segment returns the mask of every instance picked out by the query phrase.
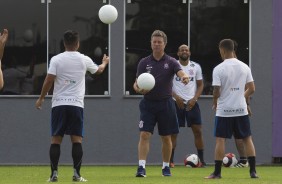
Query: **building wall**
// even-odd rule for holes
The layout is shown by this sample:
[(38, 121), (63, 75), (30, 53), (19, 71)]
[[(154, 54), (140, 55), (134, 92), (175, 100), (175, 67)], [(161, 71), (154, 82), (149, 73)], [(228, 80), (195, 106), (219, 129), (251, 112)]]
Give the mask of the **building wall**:
[[(112, 1), (112, 3), (118, 10), (120, 16), (116, 22), (111, 25), (110, 31), (111, 37), (110, 54), (111, 58), (110, 75), (110, 80), (111, 96), (103, 98), (85, 98), (85, 136), (83, 145), (84, 149), (84, 164), (137, 164), (137, 145), (139, 138), (138, 124), (139, 122), (139, 113), (138, 104), (141, 98), (125, 98), (123, 95), (123, 90), (124, 35), (124, 5), (122, 1)], [(22, 98), (14, 98), (2, 97), (0, 104), (0, 133), (1, 137), (0, 142), (0, 164), (45, 164), (49, 163), (49, 158), (48, 154), (50, 141), (50, 114), (51, 98), (47, 98), (41, 111), (35, 110), (35, 105), (36, 97)], [(252, 27), (251, 38), (251, 66), (256, 85), (256, 92), (252, 99), (251, 105), (253, 110), (252, 125), (252, 131), (257, 153), (257, 163), (271, 163), (272, 155), (272, 134), (271, 130), (272, 122), (272, 95), (271, 91), (272, 87), (271, 67), (272, 59), (272, 1), (266, 0), (252, 0), (251, 3), (252, 8), (251, 13), (252, 18), (251, 23)], [(211, 109), (212, 102), (212, 98), (201, 98), (199, 102), (202, 112), (206, 162), (213, 163), (215, 140), (213, 136), (213, 125), (214, 113)], [(182, 163), (184, 156), (189, 153), (196, 153), (192, 133), (190, 129), (181, 129), (179, 137), (178, 145), (175, 156), (175, 163)], [(156, 131), (151, 140), (150, 152), (148, 156), (148, 164), (159, 164), (162, 162), (161, 157), (161, 152), (160, 139)], [(67, 135), (62, 145), (60, 163), (71, 164), (71, 146), (69, 137)], [(228, 140), (226, 151), (237, 153), (235, 147), (234, 140)]]

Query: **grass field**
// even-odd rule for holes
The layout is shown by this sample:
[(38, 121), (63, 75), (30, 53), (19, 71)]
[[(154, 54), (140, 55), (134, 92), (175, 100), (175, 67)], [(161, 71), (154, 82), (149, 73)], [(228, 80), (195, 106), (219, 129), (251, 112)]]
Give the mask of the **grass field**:
[[(230, 184), (282, 184), (282, 166), (261, 166), (257, 167), (257, 171), (260, 178), (258, 179), (250, 179), (248, 172), (249, 168), (222, 168), (222, 179), (218, 180), (211, 180), (203, 179), (203, 177), (209, 175), (213, 170), (213, 166), (209, 166), (205, 168), (187, 168), (183, 166), (177, 166), (171, 169), (173, 177), (161, 177), (161, 166), (152, 166), (148, 165), (146, 168), (147, 174), (147, 178), (135, 178), (136, 166), (83, 166), (81, 170), (82, 176), (88, 179), (88, 184), (163, 184), (200, 184), (204, 183), (215, 184), (219, 184), (223, 183)], [(50, 173), (50, 169), (49, 166), (0, 166), (0, 171), (1, 177), (0, 184), (37, 184), (46, 183)], [(72, 166), (59, 166), (59, 181), (56, 183), (72, 183)]]

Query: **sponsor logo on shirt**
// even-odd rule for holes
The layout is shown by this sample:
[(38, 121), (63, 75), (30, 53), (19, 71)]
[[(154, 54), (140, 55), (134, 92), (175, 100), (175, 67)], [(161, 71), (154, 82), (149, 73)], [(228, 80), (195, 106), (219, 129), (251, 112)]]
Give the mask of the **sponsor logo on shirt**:
[(54, 100), (57, 102), (68, 102), (72, 103), (79, 102), (79, 100), (75, 98), (58, 98)]
[(175, 78), (176, 81), (181, 81), (181, 78), (177, 76)]
[(64, 83), (65, 85), (74, 84), (77, 82), (73, 80), (65, 80)]
[(242, 108), (237, 108), (239, 109), (234, 109), (224, 110), (224, 112), (229, 113), (239, 113), (244, 112), (244, 109)]
[(230, 91), (239, 91), (240, 88), (238, 87), (234, 87), (236, 88), (230, 88)]
[(151, 71), (153, 67), (149, 65), (146, 66), (147, 73), (151, 73)]

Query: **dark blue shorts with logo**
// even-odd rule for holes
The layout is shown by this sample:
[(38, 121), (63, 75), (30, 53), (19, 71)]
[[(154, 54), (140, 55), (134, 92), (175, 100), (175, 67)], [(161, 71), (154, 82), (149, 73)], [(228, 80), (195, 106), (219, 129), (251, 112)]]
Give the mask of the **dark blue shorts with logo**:
[(174, 101), (172, 98), (169, 98), (157, 101), (150, 100), (143, 98), (140, 102), (139, 107), (140, 111), (140, 115), (139, 130), (149, 132), (153, 134), (154, 130), (154, 128), (157, 124), (158, 127), (158, 131), (159, 135), (164, 136), (168, 135), (177, 134), (179, 133), (179, 127), (176, 112)]

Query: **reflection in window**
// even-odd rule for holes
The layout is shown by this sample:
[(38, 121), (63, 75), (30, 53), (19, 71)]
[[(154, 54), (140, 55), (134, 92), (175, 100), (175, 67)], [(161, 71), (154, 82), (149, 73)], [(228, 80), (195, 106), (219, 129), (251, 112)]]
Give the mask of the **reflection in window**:
[[(97, 64), (101, 64), (102, 59), (104, 54), (108, 54), (108, 26), (100, 21), (98, 17), (98, 12), (101, 6), (105, 5), (102, 0), (97, 1), (93, 0), (62, 0), (58, 1), (53, 1), (49, 6), (50, 25), (49, 38), (49, 61), (52, 56), (64, 51), (63, 40), (63, 33), (69, 29), (74, 30), (79, 32), (80, 36), (80, 45), (79, 52), (80, 52), (88, 56)], [(94, 78), (87, 76), (86, 79), (86, 95), (103, 95), (108, 92), (109, 88), (108, 79), (108, 66), (105, 70), (102, 75), (98, 75)]]
[(125, 88), (126, 94), (137, 95), (133, 89), (133, 84), (136, 78), (136, 72), (138, 63), (140, 59), (151, 54), (150, 41), (150, 36), (154, 30), (159, 29), (163, 31), (167, 34), (168, 38), (168, 43), (166, 47), (166, 53), (174, 57), (176, 57), (177, 48), (182, 44), (188, 44), (188, 3), (183, 3), (183, 0), (177, 0), (173, 1), (169, 0), (131, 0), (131, 3), (126, 3), (126, 59)]
[(219, 41), (226, 38), (230, 38), (234, 40), (238, 43), (237, 55), (238, 59), (249, 65), (249, 4), (244, 2), (244, 0), (197, 0), (199, 1), (194, 0), (190, 8), (191, 12), (190, 16), (191, 28), (191, 35), (190, 39), (191, 49), (191, 59), (199, 63), (202, 67), (205, 85), (203, 94), (208, 95), (212, 94), (212, 89), (211, 85), (213, 68), (221, 62), (218, 46)]
[(6, 27), (9, 31), (9, 36), (2, 61), (2, 65), (4, 80), (4, 88), (0, 91), (0, 95), (29, 95), (40, 94), (41, 87), (46, 74), (46, 53), (47, 49), (46, 38), (46, 6), (39, 1), (29, 0), (21, 1), (23, 0), (5, 0), (5, 3), (2, 3), (2, 8), (0, 13), (1, 17), (0, 27), (1, 31)]

